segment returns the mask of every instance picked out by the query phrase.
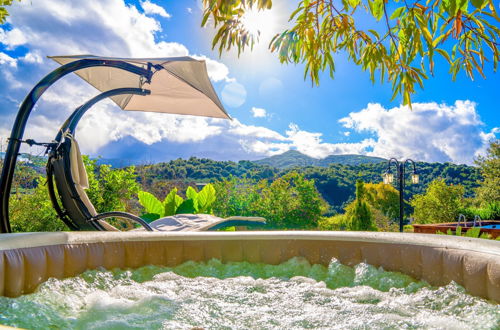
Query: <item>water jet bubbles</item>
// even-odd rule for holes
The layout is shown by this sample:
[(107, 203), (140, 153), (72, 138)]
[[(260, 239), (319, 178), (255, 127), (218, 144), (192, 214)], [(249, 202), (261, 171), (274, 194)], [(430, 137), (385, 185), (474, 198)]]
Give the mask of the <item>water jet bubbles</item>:
[(237, 262), (224, 263), (218, 260), (203, 262), (188, 262), (172, 268), (151, 266), (125, 271), (89, 271), (78, 277), (61, 280), (51, 279), (35, 293), (17, 298), (0, 298), (0, 323), (27, 328), (126, 328), (171, 329), (201, 327), (208, 328), (279, 328), (287, 329), (309, 327), (322, 328), (421, 328), (425, 329), (442, 328), (494, 329), (500, 322), (500, 307), (466, 294), (462, 288), (454, 283), (438, 289), (403, 275), (364, 264), (352, 268), (333, 260), (328, 266), (312, 265), (302, 258), (294, 258), (280, 265)]

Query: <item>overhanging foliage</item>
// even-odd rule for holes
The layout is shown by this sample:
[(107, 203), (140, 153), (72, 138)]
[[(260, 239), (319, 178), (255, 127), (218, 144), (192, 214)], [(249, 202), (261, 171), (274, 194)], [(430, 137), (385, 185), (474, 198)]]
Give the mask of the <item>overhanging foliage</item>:
[[(328, 70), (332, 79), (335, 71), (334, 54), (345, 53), (351, 61), (368, 71), (372, 81), (391, 82), (393, 91), (393, 99), (400, 94), (403, 99), (403, 104), (411, 106), (411, 97), (417, 86), (424, 87), (424, 81), (433, 74), (437, 55), (442, 57), (449, 64), (449, 71), (454, 80), (462, 69), (472, 80), (477, 73), (485, 78), (484, 69), (488, 61), (496, 71), (500, 55), (498, 48), (500, 33), (499, 24), (500, 20), (493, 0), (322, 0), (315, 1), (303, 0), (289, 17), (293, 27), (276, 35), (269, 44), (270, 51), (277, 53), (281, 63), (305, 63), (304, 78), (309, 77), (314, 84), (320, 84), (320, 72)], [(272, 0), (203, 0), (205, 8), (202, 23), (204, 27), (210, 19), (218, 30), (213, 40), (213, 48), (217, 47), (220, 53), (236, 46), (239, 53), (247, 47), (253, 47), (259, 36), (246, 31), (242, 18), (250, 9), (267, 10), (272, 7)], [(372, 18), (371, 22), (366, 21), (367, 14)]]

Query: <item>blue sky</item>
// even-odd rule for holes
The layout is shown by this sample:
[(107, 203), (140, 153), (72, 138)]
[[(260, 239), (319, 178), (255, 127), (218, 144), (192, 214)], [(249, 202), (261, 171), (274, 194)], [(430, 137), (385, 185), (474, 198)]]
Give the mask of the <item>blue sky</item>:
[[(319, 87), (312, 87), (309, 81), (303, 81), (303, 66), (283, 65), (266, 48), (266, 38), (284, 27), (294, 3), (274, 0), (274, 10), (253, 23), (266, 32), (262, 41), (253, 52), (247, 51), (239, 59), (233, 51), (220, 56), (210, 48), (214, 29), (200, 27), (202, 6), (196, 1), (153, 1), (91, 0), (87, 1), (39, 0), (35, 2), (25, 1), (13, 5), (8, 23), (0, 27), (0, 88), (3, 96), (0, 100), (0, 138), (8, 136), (18, 104), (35, 83), (56, 66), (46, 55), (88, 53), (98, 55), (126, 57), (160, 57), (184, 55), (196, 56), (206, 59), (210, 77), (233, 121), (141, 113), (125, 113), (109, 102), (100, 103), (82, 121), (77, 136), (84, 152), (96, 156), (131, 159), (141, 162), (151, 162), (195, 156), (226, 160), (256, 159), (294, 149), (319, 159), (332, 154), (352, 153), (430, 161), (468, 163), (484, 151), (488, 141), (498, 135), (500, 123), (498, 95), (500, 76), (489, 67), (486, 71), (487, 79), (478, 78), (473, 82), (462, 74), (453, 83), (445, 65), (439, 66), (434, 75), (414, 97), (413, 111), (400, 106), (401, 98), (391, 101), (391, 84), (371, 84), (367, 75), (341, 55), (336, 56), (336, 74), (333, 80), (325, 73)], [(66, 77), (46, 93), (30, 120), (25, 136), (43, 140), (53, 139), (58, 128), (74, 108), (98, 92), (75, 77)]]

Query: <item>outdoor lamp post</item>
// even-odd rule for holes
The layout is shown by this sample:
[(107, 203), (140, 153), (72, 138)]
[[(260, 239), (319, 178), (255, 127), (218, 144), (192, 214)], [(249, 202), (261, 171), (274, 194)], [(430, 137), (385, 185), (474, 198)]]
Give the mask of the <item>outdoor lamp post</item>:
[(403, 192), (404, 190), (404, 185), (405, 167), (407, 163), (411, 163), (413, 166), (413, 172), (411, 178), (413, 184), (419, 184), (419, 176), (416, 170), (416, 165), (414, 161), (410, 159), (405, 160), (400, 162), (394, 158), (391, 158), (388, 162), (388, 166), (386, 171), (383, 175), (383, 182), (386, 184), (391, 184), (394, 180), (394, 176), (391, 172), (391, 164), (395, 163), (397, 170), (397, 174), (399, 181), (399, 226), (400, 232), (403, 232), (403, 226), (404, 204)]

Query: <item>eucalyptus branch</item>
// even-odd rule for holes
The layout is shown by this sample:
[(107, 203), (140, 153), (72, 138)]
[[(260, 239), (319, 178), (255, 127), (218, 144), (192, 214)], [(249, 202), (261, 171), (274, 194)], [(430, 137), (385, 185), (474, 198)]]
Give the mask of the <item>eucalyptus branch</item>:
[[(275, 36), (269, 46), (271, 52), (276, 52), (282, 63), (304, 63), (305, 78), (308, 74), (313, 83), (319, 84), (320, 77), (319, 73), (328, 69), (333, 78), (334, 66), (333, 54), (345, 52), (349, 60), (369, 72), (372, 81), (376, 72), (380, 72), (382, 78), (387, 73), (394, 92), (393, 97), (399, 95), (403, 96), (403, 104), (411, 104), (410, 96), (414, 93), (416, 84), (423, 88), (423, 82), (427, 77), (424, 63), (428, 60), (430, 73), (434, 72), (434, 54), (441, 54), (448, 62), (453, 80), (461, 70), (472, 78), (475, 71), (483, 75), (484, 62), (491, 61), (495, 70), (500, 60), (499, 44), (500, 29), (497, 24), (500, 20), (492, 0), (428, 0), (401, 0), (342, 0), (342, 9), (338, 8), (334, 0), (303, 0), (289, 18), (294, 27)], [(219, 27), (213, 42), (213, 47), (218, 46), (220, 52), (238, 46), (238, 53), (248, 45), (253, 45), (254, 38), (245, 31), (245, 25), (227, 22), (240, 19), (252, 5), (259, 9), (269, 9), (272, 5), (271, 0), (203, 0), (205, 7), (202, 26), (210, 16)], [(384, 18), (387, 31), (380, 35), (375, 29), (357, 29), (355, 11), (361, 7), (377, 22)], [(389, 2), (401, 5), (389, 14)], [(398, 26), (391, 26), (392, 19), (398, 19)], [(487, 47), (491, 50), (486, 57), (484, 51)], [(449, 39), (450, 35), (456, 40), (453, 45)]]

